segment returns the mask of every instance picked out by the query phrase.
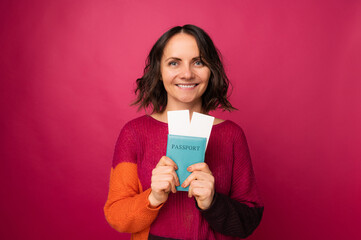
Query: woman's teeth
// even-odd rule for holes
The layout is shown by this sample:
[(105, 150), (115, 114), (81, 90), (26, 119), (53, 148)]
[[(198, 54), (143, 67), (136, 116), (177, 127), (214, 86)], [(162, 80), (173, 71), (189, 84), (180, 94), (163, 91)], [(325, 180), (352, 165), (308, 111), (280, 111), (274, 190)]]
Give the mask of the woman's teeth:
[(196, 84), (190, 85), (183, 85), (180, 84), (176, 85), (182, 88), (192, 88), (196, 86)]

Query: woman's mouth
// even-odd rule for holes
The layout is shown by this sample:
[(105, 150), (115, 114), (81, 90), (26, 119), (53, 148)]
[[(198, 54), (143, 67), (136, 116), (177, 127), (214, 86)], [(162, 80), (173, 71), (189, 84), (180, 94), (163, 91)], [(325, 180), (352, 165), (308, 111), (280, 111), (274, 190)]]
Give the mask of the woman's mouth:
[(187, 89), (192, 88), (193, 88), (197, 86), (199, 84), (177, 84), (175, 85), (181, 88), (189, 88)]

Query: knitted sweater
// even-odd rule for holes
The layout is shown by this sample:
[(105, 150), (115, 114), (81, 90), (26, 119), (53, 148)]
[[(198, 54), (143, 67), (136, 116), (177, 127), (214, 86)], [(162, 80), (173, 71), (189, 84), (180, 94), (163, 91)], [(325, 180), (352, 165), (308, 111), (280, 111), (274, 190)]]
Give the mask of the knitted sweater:
[(128, 122), (122, 129), (116, 144), (111, 172), (108, 198), (104, 208), (106, 219), (112, 227), (119, 231), (132, 233), (132, 239), (218, 239), (223, 240), (244, 238), (251, 234), (260, 222), (263, 212), (263, 207), (257, 189), (253, 170), (245, 136), (241, 128), (233, 122), (228, 120), (213, 126), (205, 156), (205, 161), (208, 165), (215, 179), (215, 196), (210, 208), (204, 211), (199, 209), (194, 198), (188, 198), (187, 192), (170, 193), (167, 202), (154, 209), (149, 206), (148, 197), (151, 191), (151, 181), (152, 171), (162, 156), (166, 155), (168, 125), (146, 115)]

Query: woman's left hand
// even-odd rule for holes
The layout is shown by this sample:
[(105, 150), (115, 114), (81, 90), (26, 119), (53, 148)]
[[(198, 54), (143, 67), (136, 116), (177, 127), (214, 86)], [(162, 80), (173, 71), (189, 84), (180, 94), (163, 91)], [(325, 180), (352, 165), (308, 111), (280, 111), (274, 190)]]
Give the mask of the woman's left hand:
[(192, 172), (184, 182), (183, 181), (182, 187), (186, 187), (189, 185), (188, 197), (194, 196), (200, 209), (205, 210), (209, 208), (213, 200), (214, 194), (214, 178), (211, 171), (206, 163), (198, 163), (190, 166), (186, 169), (190, 172)]

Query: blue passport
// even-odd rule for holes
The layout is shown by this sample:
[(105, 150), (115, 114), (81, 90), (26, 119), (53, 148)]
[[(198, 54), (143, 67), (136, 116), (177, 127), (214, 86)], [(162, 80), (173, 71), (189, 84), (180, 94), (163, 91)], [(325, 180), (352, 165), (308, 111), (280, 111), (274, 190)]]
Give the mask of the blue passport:
[[(166, 156), (170, 158), (177, 164), (178, 168), (176, 172), (178, 176), (180, 184), (182, 184), (191, 173), (186, 170), (191, 165), (198, 163), (204, 162), (205, 153), (206, 145), (207, 138), (186, 136), (168, 134), (167, 149)], [(180, 186), (176, 186), (177, 191), (188, 191), (189, 187), (184, 188)]]

